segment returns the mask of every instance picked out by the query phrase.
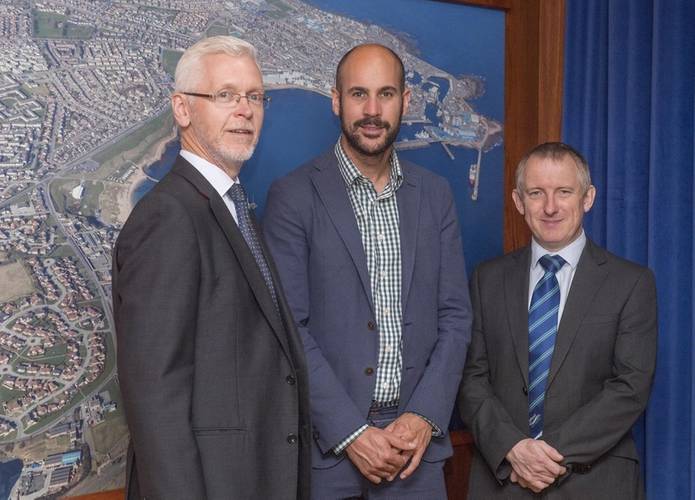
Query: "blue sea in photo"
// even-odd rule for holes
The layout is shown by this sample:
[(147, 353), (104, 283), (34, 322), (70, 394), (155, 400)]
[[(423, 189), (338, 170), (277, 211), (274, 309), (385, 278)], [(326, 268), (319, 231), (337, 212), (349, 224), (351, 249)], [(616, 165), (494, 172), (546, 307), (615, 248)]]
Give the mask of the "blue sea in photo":
[[(408, 42), (421, 58), (456, 76), (470, 74), (485, 77), (486, 93), (471, 103), (478, 113), (502, 122), (504, 109), (503, 83), (504, 57), (504, 16), (502, 12), (435, 1), (411, 0), (387, 0), (383, 1), (357, 0), (346, 2), (335, 0), (309, 0), (311, 5), (362, 21), (378, 24)], [(339, 121), (332, 113), (329, 98), (314, 92), (295, 89), (269, 90), (273, 102), (266, 111), (263, 132), (254, 156), (244, 165), (241, 176), (252, 201), (256, 203), (258, 215), (262, 216), (267, 191), (273, 180), (285, 174), (334, 145), (340, 133)], [(503, 253), (503, 147), (496, 147), (482, 156), (479, 199), (472, 202), (468, 176), (469, 167), (477, 161), (477, 150), (449, 146), (456, 159), (451, 160), (439, 143), (428, 147), (399, 151), (399, 156), (414, 162), (448, 179), (454, 193), (462, 231), (466, 261), (469, 272), (478, 262)], [(161, 159), (147, 168), (148, 175), (159, 180), (172, 166), (180, 147), (177, 140), (167, 146)], [(412, 138), (422, 125), (403, 125), (399, 138)], [(136, 202), (154, 185), (147, 179), (134, 192)], [(448, 89), (448, 80), (439, 79), (441, 100)], [(431, 120), (436, 121), (434, 105), (425, 110)]]

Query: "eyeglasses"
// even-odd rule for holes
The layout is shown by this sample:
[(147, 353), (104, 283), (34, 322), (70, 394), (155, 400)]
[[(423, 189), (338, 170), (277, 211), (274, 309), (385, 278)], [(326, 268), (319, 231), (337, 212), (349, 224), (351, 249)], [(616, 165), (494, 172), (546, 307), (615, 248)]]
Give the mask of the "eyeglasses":
[(223, 89), (213, 94), (189, 92), (180, 92), (184, 95), (207, 98), (212, 100), (216, 104), (230, 108), (235, 108), (240, 102), (242, 98), (246, 98), (249, 106), (256, 108), (262, 107), (267, 108), (272, 98), (261, 92), (255, 92), (247, 94), (235, 93), (227, 89)]

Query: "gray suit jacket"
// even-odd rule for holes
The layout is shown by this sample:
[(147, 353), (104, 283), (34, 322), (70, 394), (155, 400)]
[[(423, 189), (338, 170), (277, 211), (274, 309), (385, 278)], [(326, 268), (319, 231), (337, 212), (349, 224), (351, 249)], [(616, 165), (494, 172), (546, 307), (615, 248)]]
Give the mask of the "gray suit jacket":
[[(575, 274), (560, 323), (546, 390), (543, 439), (560, 452), (571, 471), (543, 492), (543, 499), (634, 499), (642, 495), (637, 454), (630, 429), (646, 406), (655, 369), (657, 327), (656, 296), (653, 274), (648, 269), (619, 258), (588, 241)], [(530, 248), (526, 248), (480, 265), (471, 281), (471, 294), (474, 310), (473, 336), (459, 397), (460, 410), (464, 421), (473, 433), (478, 450), (472, 466), (469, 498), (487, 500), (497, 498), (539, 498), (531, 492), (509, 482), (510, 465), (505, 460), (506, 453), (520, 440), (529, 437), (528, 416), (528, 299)]]
[[(334, 154), (332, 150), (273, 183), (269, 192), (264, 221), (266, 238), (277, 263), (304, 345), (310, 373), (312, 420), (314, 427), (313, 468), (329, 468), (340, 459), (330, 450), (365, 423), (374, 393), (379, 346), (379, 338), (365, 253), (352, 206)], [(396, 195), (399, 211), (402, 264), (402, 370), (399, 413), (412, 412), (427, 417), (443, 431), (447, 430), (455, 400), (470, 337), (471, 316), (460, 233), (453, 197), (446, 180), (406, 161), (401, 161), (404, 180)], [(452, 454), (449, 438), (434, 438), (424, 456), (425, 461), (441, 461)]]
[(283, 499), (308, 498), (310, 454), (308, 386), (302, 348), (271, 261), (268, 257), (278, 291), (279, 315), (251, 252), (221, 197), (195, 168), (180, 157), (170, 173), (138, 203), (117, 239), (113, 262), (113, 296), (118, 346), (118, 370), (132, 447), (128, 473), (128, 494), (129, 498), (176, 499)]

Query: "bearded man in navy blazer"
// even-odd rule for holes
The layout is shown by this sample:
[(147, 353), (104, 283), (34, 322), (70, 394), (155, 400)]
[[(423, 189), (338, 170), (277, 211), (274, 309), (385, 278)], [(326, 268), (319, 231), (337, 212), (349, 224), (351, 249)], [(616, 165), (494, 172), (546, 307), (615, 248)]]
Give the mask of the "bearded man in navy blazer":
[(472, 463), (469, 498), (473, 500), (513, 499), (584, 500), (631, 500), (643, 497), (638, 456), (630, 430), (647, 405), (655, 366), (657, 326), (655, 281), (651, 270), (620, 258), (595, 245), (585, 235), (582, 227), (583, 215), (592, 208), (595, 195), (586, 161), (576, 150), (562, 143), (545, 143), (531, 150), (518, 164), (513, 201), (534, 235), (530, 246), (478, 266), (471, 281), (471, 293), (475, 316), (472, 341), (460, 394), (460, 410), (465, 423), (471, 428), (478, 449)]
[(451, 191), (445, 180), (398, 157), (393, 147), (402, 117), (408, 106), (411, 91), (405, 88), (403, 63), (391, 49), (371, 43), (351, 49), (338, 65), (332, 100), (333, 112), (340, 117), (343, 132), (333, 149), (274, 183), (269, 193), (263, 227), (303, 341), (309, 372), (313, 424), (312, 497), (320, 500), (356, 497), (414, 499), (445, 499), (442, 465), (452, 450), (447, 431), (469, 341), (471, 317), (459, 226)]

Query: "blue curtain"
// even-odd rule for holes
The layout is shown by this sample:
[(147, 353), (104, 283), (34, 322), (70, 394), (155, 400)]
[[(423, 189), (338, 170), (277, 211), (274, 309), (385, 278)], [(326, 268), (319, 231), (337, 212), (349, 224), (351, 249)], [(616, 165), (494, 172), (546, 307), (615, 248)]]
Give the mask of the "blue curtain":
[(659, 298), (659, 349), (655, 383), (647, 411), (634, 430), (643, 458), (647, 496), (651, 500), (695, 500), (695, 387), (693, 314), (694, 300), (693, 195), (695, 163), (695, 4), (688, 0), (567, 0), (563, 139), (587, 155), (598, 192), (596, 203), (587, 220), (587, 233), (597, 242), (617, 254), (647, 265), (656, 273)]

